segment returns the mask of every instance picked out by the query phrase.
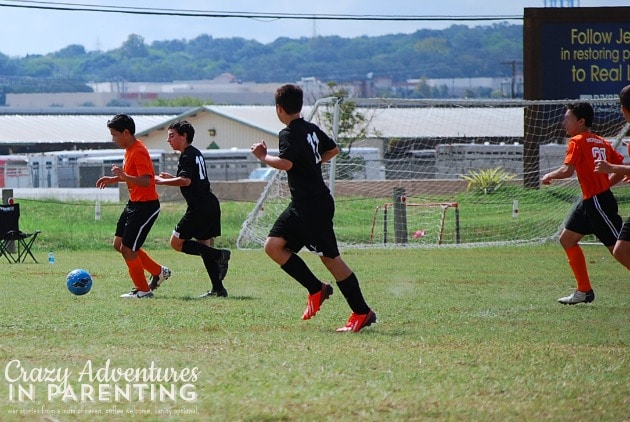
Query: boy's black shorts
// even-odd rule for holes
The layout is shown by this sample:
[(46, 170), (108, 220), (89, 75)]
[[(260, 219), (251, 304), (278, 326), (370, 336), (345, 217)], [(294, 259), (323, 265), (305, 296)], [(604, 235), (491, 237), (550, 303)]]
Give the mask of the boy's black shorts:
[(185, 213), (179, 221), (174, 230), (175, 235), (180, 239), (185, 240), (195, 239), (200, 240), (206, 240), (217, 237), (221, 235), (221, 214), (220, 205), (216, 196), (212, 195), (210, 200), (202, 205), (189, 206)]
[(622, 229), (618, 238), (618, 240), (621, 240), (630, 242), (630, 218), (628, 218), (626, 222), (623, 225)]
[(618, 237), (622, 227), (623, 221), (621, 217), (618, 213), (618, 204), (612, 192), (608, 190), (597, 195), (582, 201), (576, 207), (569, 216), (565, 225), (568, 230), (584, 235), (593, 234), (606, 246), (610, 246), (614, 245)]
[(340, 255), (333, 226), (333, 221), (335, 208), (332, 196), (328, 194), (307, 201), (293, 202), (283, 211), (274, 224), (269, 233), (269, 237), (283, 237), (287, 242), (287, 249), (297, 253), (303, 246), (318, 255), (330, 258), (335, 258)]
[(134, 251), (139, 250), (142, 246), (155, 221), (156, 221), (160, 211), (160, 204), (158, 199), (153, 201), (139, 202), (129, 201), (121, 214), (116, 227), (115, 236), (122, 238), (122, 244)]

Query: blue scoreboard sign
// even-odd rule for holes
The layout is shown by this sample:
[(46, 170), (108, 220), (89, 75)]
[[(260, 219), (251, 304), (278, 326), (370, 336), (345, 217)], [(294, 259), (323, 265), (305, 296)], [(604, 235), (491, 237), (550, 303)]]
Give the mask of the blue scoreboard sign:
[(544, 99), (585, 99), (608, 98), (617, 99), (619, 92), (623, 86), (630, 84), (630, 7), (603, 7), (599, 8), (526, 8), (524, 27), (524, 66), (525, 98), (533, 100)]

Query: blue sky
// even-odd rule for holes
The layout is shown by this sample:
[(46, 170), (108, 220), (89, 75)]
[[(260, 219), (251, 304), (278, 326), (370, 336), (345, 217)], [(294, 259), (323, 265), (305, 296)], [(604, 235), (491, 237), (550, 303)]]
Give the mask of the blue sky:
[[(1, 6), (11, 4), (25, 4), (18, 1), (0, 0), (0, 52), (12, 57), (53, 52), (72, 44), (81, 44), (88, 50), (108, 50), (119, 47), (132, 33), (143, 37), (148, 44), (156, 40), (192, 39), (202, 34), (208, 34), (216, 38), (239, 37), (268, 43), (282, 36), (291, 38), (310, 37), (314, 35), (336, 35), (344, 37), (372, 36), (396, 33), (411, 33), (419, 29), (447, 27), (457, 22), (375, 22), (321, 21), (286, 19), (268, 21), (237, 18), (162, 17), (90, 12), (79, 12), (25, 9)], [(181, 0), (174, 2), (163, 0), (47, 0), (40, 4), (85, 4), (114, 6), (182, 9), (212, 11), (281, 13), (300, 14), (340, 14), (438, 16), (522, 16), (524, 7), (544, 7), (545, 0), (346, 0), (323, 0), (319, 1), (285, 0), (246, 1), (242, 0), (219, 1), (211, 0)], [(573, 0), (582, 7), (628, 6), (628, 0)], [(459, 22), (468, 25), (479, 24), (472, 22)]]

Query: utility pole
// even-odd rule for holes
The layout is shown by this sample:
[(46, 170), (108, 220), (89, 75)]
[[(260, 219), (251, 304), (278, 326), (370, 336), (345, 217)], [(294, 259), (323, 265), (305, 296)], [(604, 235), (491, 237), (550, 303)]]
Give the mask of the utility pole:
[(515, 98), (516, 94), (515, 90), (516, 86), (516, 65), (522, 65), (523, 63), (522, 61), (513, 60), (509, 61), (504, 61), (500, 63), (506, 65), (511, 65), (511, 99)]

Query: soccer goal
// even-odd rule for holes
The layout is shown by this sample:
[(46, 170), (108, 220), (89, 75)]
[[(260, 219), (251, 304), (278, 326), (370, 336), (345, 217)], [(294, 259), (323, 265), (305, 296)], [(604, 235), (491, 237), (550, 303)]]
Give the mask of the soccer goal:
[[(340, 245), (347, 247), (405, 247), (472, 246), (542, 242), (556, 239), (566, 217), (581, 196), (578, 179), (555, 180), (551, 186), (541, 186), (541, 175), (562, 165), (568, 138), (562, 126), (563, 115), (570, 100), (558, 101), (344, 99), (326, 98), (305, 111), (305, 115), (333, 136), (343, 151), (322, 169), (336, 200), (335, 227)], [(284, 172), (277, 172), (268, 184), (243, 225), (237, 241), (238, 248), (257, 248), (262, 246), (272, 224), (289, 202), (290, 196)], [(624, 122), (616, 100), (589, 100), (595, 109), (594, 132), (608, 139), (627, 157), (627, 147), (623, 139), (628, 136), (629, 125)], [(613, 189), (624, 218), (630, 214), (630, 187), (624, 182)]]
[[(459, 243), (459, 215), (458, 204), (454, 202), (440, 203), (406, 203), (405, 196), (399, 196), (397, 202), (386, 203), (381, 206), (376, 206), (370, 234), (370, 244), (375, 243), (385, 245), (393, 242), (397, 244), (407, 244), (411, 242), (420, 244), (424, 243), (442, 245), (445, 240), (445, 225), (448, 209), (454, 209), (454, 231), (450, 233), (455, 236), (455, 243)], [(415, 226), (409, 227), (408, 221)]]

